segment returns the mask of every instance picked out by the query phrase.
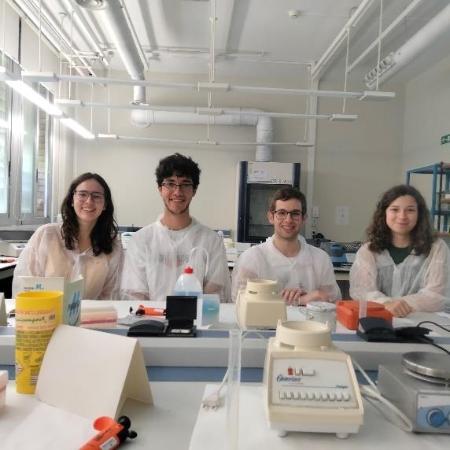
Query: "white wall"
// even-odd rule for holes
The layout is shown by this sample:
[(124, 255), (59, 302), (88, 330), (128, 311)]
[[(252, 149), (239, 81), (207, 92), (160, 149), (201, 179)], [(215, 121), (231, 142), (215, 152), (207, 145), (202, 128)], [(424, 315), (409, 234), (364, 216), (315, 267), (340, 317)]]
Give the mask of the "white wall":
[[(241, 160), (255, 160), (255, 148), (246, 146), (238, 147), (196, 147), (166, 146), (117, 141), (92, 142), (77, 139), (76, 164), (74, 175), (86, 171), (96, 171), (104, 175), (112, 189), (117, 211), (117, 219), (120, 224), (134, 224), (142, 226), (154, 220), (161, 211), (162, 204), (156, 188), (154, 172), (159, 160), (176, 151), (190, 156), (199, 164), (202, 171), (200, 186), (191, 208), (192, 215), (212, 228), (235, 228), (235, 190), (237, 163)], [(182, 126), (158, 125), (145, 129), (134, 128), (129, 123), (130, 112), (121, 110), (111, 113), (112, 130), (119, 135), (154, 136), (179, 139), (206, 139), (206, 126)], [(283, 111), (304, 112), (304, 98), (265, 96), (237, 96), (230, 94), (214, 97), (214, 104), (224, 106), (241, 106), (273, 111)], [(206, 95), (181, 91), (154, 89), (149, 91), (149, 101), (153, 104), (188, 106), (192, 105), (206, 106)], [(222, 126), (211, 129), (211, 139), (233, 141), (255, 141), (255, 127), (231, 127)], [(275, 120), (275, 135), (277, 140), (296, 142), (303, 139), (303, 121), (293, 120)], [(306, 167), (306, 149), (283, 147), (274, 149), (274, 161), (287, 162), (300, 162)], [(131, 99), (131, 89), (112, 86), (111, 91), (111, 101), (115, 103), (129, 103)], [(98, 132), (107, 132), (107, 114), (104, 110), (95, 112), (94, 129)], [(89, 111), (78, 111), (78, 116), (88, 127), (90, 123)], [(108, 94), (100, 89), (95, 89), (95, 98), (104, 100)], [(153, 78), (177, 81), (181, 77), (152, 75)], [(240, 80), (238, 84), (255, 84), (255, 80)], [(203, 74), (196, 77), (181, 80), (194, 81), (205, 78)], [(82, 95), (88, 100), (91, 94), (88, 87)], [(303, 172), (302, 187), (307, 186)], [(259, 80), (259, 84), (269, 83), (269, 80)], [(294, 85), (301, 87), (297, 80)]]
[[(384, 102), (347, 102), (347, 112), (359, 114), (359, 119), (352, 123), (333, 123), (319, 120), (318, 125), (313, 204), (319, 206), (320, 216), (316, 229), (332, 239), (345, 241), (362, 239), (378, 196), (383, 191), (401, 180), (402, 125), (403, 121), (403, 96), (400, 89), (395, 100)], [(235, 187), (236, 165), (238, 160), (254, 160), (254, 149), (229, 147), (199, 148), (186, 148), (114, 141), (93, 142), (77, 139), (74, 175), (87, 171), (99, 171), (111, 185), (116, 205), (118, 222), (124, 224), (144, 225), (155, 219), (161, 210), (161, 202), (156, 187), (154, 172), (156, 165), (161, 158), (176, 151), (192, 156), (199, 164), (202, 170), (201, 184), (196, 198), (191, 205), (193, 215), (212, 228), (235, 228)], [(180, 139), (203, 139), (207, 136), (205, 127), (159, 125), (145, 130), (133, 128), (129, 125), (129, 111), (111, 113), (111, 129), (118, 134), (141, 136), (156, 136)], [(256, 107), (264, 110), (304, 112), (305, 97), (260, 96), (241, 96), (235, 99), (230, 93), (221, 98), (217, 94), (215, 105)], [(155, 89), (150, 92), (149, 100), (154, 104), (185, 105), (206, 105), (206, 95)], [(285, 119), (275, 121), (275, 141), (297, 141), (304, 139), (304, 121)], [(282, 147), (273, 149), (274, 161), (302, 162), (302, 190), (306, 189), (306, 171), (307, 149)], [(255, 129), (247, 127), (218, 127), (211, 136), (219, 140), (249, 141), (255, 139)], [(110, 93), (112, 102), (129, 103), (131, 88), (112, 87)], [(94, 129), (98, 132), (107, 132), (107, 111), (94, 112)], [(335, 100), (320, 100), (319, 108), (322, 113), (340, 112), (342, 103)], [(336, 225), (336, 206), (350, 206), (349, 225)], [(275, 80), (240, 80), (239, 84), (278, 85)], [(85, 125), (90, 126), (90, 112), (77, 110), (76, 114)], [(341, 85), (334, 80), (328, 80), (321, 84), (321, 89), (339, 89)], [(105, 100), (107, 93), (98, 88), (93, 93), (94, 99)], [(85, 87), (83, 95), (89, 101), (91, 94), (90, 89)], [(155, 78), (177, 80), (177, 76), (161, 77)], [(290, 86), (302, 87), (296, 79)]]
[[(364, 240), (365, 230), (369, 223), (377, 200), (381, 192), (402, 181), (401, 166), (403, 111), (403, 94), (400, 85), (392, 87), (396, 94), (396, 99), (382, 102), (347, 102), (346, 113), (360, 116), (355, 122), (323, 124), (319, 121), (317, 144), (315, 179), (314, 204), (319, 206), (320, 217), (317, 229), (329, 239), (340, 241)], [(337, 224), (336, 209), (339, 205), (349, 207), (349, 225)], [(320, 104), (320, 112), (328, 112), (342, 106), (342, 101), (322, 100)], [(328, 82), (320, 84), (322, 89), (332, 89), (334, 85)]]
[[(450, 163), (450, 144), (440, 146), (440, 136), (450, 133), (450, 57), (444, 59), (408, 83), (405, 90), (405, 112), (403, 134), (404, 132), (404, 143), (402, 157), (402, 168), (403, 172), (410, 169), (433, 164), (442, 161)], [(412, 183), (419, 188), (426, 198), (428, 204), (430, 205), (432, 180), (430, 175), (413, 175), (411, 179)]]

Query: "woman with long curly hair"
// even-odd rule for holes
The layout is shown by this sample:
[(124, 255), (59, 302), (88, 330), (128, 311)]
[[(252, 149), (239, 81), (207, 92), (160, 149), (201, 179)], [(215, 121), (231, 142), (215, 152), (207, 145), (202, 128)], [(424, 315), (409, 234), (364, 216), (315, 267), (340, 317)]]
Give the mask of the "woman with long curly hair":
[(20, 256), (14, 274), (13, 293), (20, 289), (19, 276), (63, 277), (71, 281), (81, 275), (85, 279), (84, 298), (91, 299), (112, 299), (118, 297), (121, 270), (123, 262), (123, 251), (118, 236), (118, 231), (114, 216), (114, 208), (110, 189), (106, 182), (100, 175), (88, 172), (81, 175), (72, 182), (61, 206), (62, 224), (47, 224), (38, 228), (31, 238)]
[(355, 299), (378, 301), (385, 304), (386, 308), (395, 316), (403, 317), (415, 311), (426, 311), (431, 312), (443, 310), (445, 303), (450, 301), (450, 280), (449, 269), (450, 255), (448, 247), (442, 239), (438, 239), (433, 232), (430, 220), (430, 214), (423, 197), (416, 188), (406, 185), (398, 185), (385, 192), (378, 203), (371, 223), (367, 230), (368, 240), (358, 251), (350, 273), (350, 296)]

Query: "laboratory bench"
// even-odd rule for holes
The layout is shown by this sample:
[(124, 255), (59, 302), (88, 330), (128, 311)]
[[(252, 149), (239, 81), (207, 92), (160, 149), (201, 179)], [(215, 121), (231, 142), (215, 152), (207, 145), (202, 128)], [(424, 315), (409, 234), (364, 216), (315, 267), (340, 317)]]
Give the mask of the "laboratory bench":
[[(151, 381), (220, 381), (228, 362), (228, 329), (236, 327), (234, 304), (221, 304), (219, 323), (204, 329), (199, 329), (197, 337), (193, 338), (163, 337), (138, 337)], [(336, 332), (332, 334), (333, 344), (356, 359), (365, 370), (376, 371), (379, 364), (396, 362), (403, 353), (420, 350), (438, 352), (439, 350), (427, 344), (382, 343), (365, 341), (337, 322)], [(257, 333), (251, 331), (243, 341), (242, 348), (242, 381), (261, 381), (266, 348), (266, 339), (274, 335), (274, 331), (262, 331)], [(13, 327), (0, 327), (0, 369), (8, 369), (12, 374), (15, 358), (15, 339)], [(413, 313), (406, 319), (394, 319), (394, 326), (414, 325), (424, 320), (432, 320), (443, 325), (450, 323), (450, 314)], [(114, 305), (120, 318), (128, 314), (131, 306), (135, 311), (142, 302), (136, 301), (102, 301), (102, 304)], [(450, 336), (437, 327), (426, 325), (433, 329), (435, 342), (450, 350)], [(288, 320), (306, 320), (301, 308), (287, 306)], [(126, 335), (126, 327), (119, 327), (108, 331)], [(159, 308), (164, 307), (164, 303), (152, 302), (144, 302), (145, 306), (149, 305)], [(13, 307), (12, 301), (8, 299), (7, 310)], [(97, 301), (82, 301), (88, 304)]]
[[(206, 411), (200, 407), (205, 390), (217, 389), (206, 383), (211, 380), (220, 381), (228, 364), (228, 330), (236, 326), (234, 318), (234, 304), (221, 304), (219, 323), (207, 329), (200, 329), (197, 338), (139, 338), (148, 372), (155, 405), (150, 406), (128, 399), (121, 412), (132, 419), (132, 428), (138, 432), (138, 438), (127, 444), (126, 448), (134, 449), (161, 448), (168, 450), (188, 449), (195, 450), (222, 448), (227, 439), (226, 426), (226, 406), (214, 411)], [(261, 384), (247, 382), (261, 380), (267, 337), (273, 336), (273, 330), (249, 334), (242, 344), (242, 381), (247, 381), (240, 386), (240, 413), (239, 450), (259, 450), (264, 447), (276, 450), (296, 449), (302, 446), (311, 449), (379, 449), (379, 434), (382, 429), (384, 445), (399, 450), (443, 449), (448, 440), (448, 435), (418, 434), (404, 432), (385, 419), (368, 403), (364, 401), (365, 415), (364, 423), (359, 433), (342, 440), (331, 434), (301, 433), (291, 433), (285, 438), (278, 437), (275, 431), (269, 429), (265, 421), (263, 406), (263, 388)], [(335, 345), (351, 355), (367, 370), (377, 370), (378, 364), (397, 362), (402, 353), (420, 348), (431, 351), (439, 351), (430, 346), (414, 344), (370, 343), (364, 341), (339, 325), (332, 337)], [(43, 408), (52, 408), (40, 402), (33, 396), (16, 394), (14, 381), (10, 381), (6, 392), (7, 406), (0, 414), (0, 436), (2, 445), (13, 429), (19, 437), (29, 430), (29, 419), (33, 413), (45, 422), (52, 415), (42, 414)], [(13, 327), (1, 327), (0, 332), (0, 366), (13, 367), (15, 339)], [(395, 325), (415, 324), (424, 320), (432, 320), (441, 324), (449, 324), (450, 315), (416, 313), (405, 319), (397, 319)], [(108, 302), (116, 307), (120, 318), (128, 314), (130, 306), (135, 310), (142, 302)], [(436, 341), (450, 350), (450, 339), (437, 327), (435, 334)], [(305, 320), (298, 307), (288, 307), (288, 319), (293, 320)], [(46, 438), (46, 432), (35, 436), (34, 449), (47, 448), (36, 444)], [(64, 433), (65, 426), (57, 427), (52, 424), (46, 424), (50, 430), (56, 434)], [(124, 334), (125, 330), (119, 327), (107, 331)], [(154, 302), (144, 303), (158, 308), (164, 305)], [(8, 310), (14, 306), (11, 299), (7, 304)], [(248, 429), (258, 430), (254, 433), (247, 433)]]
[[(206, 388), (209, 392), (218, 387), (201, 382), (155, 382), (150, 384), (153, 397), (153, 406), (127, 399), (120, 413), (131, 418), (132, 427), (138, 434), (137, 438), (126, 443), (123, 447), (132, 450), (156, 449), (173, 450), (206, 450), (232, 448), (243, 450), (296, 450), (303, 447), (312, 450), (380, 450), (380, 433), (382, 433), (382, 446), (399, 450), (440, 450), (448, 446), (448, 435), (408, 433), (402, 430), (386, 419), (369, 403), (364, 401), (364, 422), (357, 434), (350, 435), (347, 439), (339, 439), (333, 434), (309, 433), (291, 433), (281, 439), (275, 431), (269, 428), (265, 418), (263, 404), (263, 389), (261, 385), (242, 385), (239, 391), (238, 447), (227, 447), (228, 434), (226, 424), (227, 408), (223, 406), (217, 410), (205, 410), (200, 406)], [(16, 394), (14, 382), (10, 382), (6, 392), (7, 406), (0, 414), (0, 436), (3, 450), (30, 448), (41, 450), (52, 448), (79, 448), (74, 446), (55, 446), (55, 439), (68, 439), (65, 433), (78, 431), (78, 437), (72, 438), (80, 445), (87, 441), (85, 436), (92, 437), (97, 433), (89, 428), (90, 422), (86, 419), (78, 419), (76, 429), (73, 420), (65, 422), (60, 419), (59, 427), (55, 425), (53, 408), (38, 401), (34, 396)], [(9, 445), (8, 439), (19, 439), (20, 447)], [(78, 422), (85, 424), (82, 430)]]

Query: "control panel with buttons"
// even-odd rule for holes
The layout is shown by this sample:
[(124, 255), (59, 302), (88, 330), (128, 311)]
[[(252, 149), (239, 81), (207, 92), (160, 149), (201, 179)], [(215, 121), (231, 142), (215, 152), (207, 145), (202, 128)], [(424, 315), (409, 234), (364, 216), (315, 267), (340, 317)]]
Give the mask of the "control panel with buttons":
[(308, 359), (304, 360), (285, 358), (287, 359), (274, 359), (273, 365), (272, 388), (272, 404), (279, 405), (299, 406), (309, 408), (356, 408), (357, 405), (346, 361)]

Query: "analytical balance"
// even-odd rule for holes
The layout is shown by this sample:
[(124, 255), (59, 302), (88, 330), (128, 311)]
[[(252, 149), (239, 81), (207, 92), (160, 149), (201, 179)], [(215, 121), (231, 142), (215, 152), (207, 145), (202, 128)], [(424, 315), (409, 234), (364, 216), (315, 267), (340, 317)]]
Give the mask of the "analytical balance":
[(284, 299), (280, 296), (277, 282), (270, 280), (255, 279), (253, 280), (248, 280), (245, 290), (241, 290), (238, 294), (236, 301), (236, 310), (238, 323), (241, 329), (252, 329), (271, 328), (275, 330), (278, 320), (286, 320), (286, 307)]
[(439, 433), (450, 433), (450, 356), (436, 353), (418, 352), (410, 352), (403, 355), (402, 364), (379, 365), (378, 386), (381, 394), (398, 407), (411, 420), (414, 432)]
[(335, 433), (340, 438), (345, 438), (351, 433), (357, 433), (363, 421), (363, 406), (358, 384), (350, 357), (332, 345), (330, 327), (325, 324), (313, 321), (295, 322), (283, 322), (279, 321), (274, 338), (270, 338), (267, 349), (264, 373), (266, 415), (271, 428), (277, 430), (280, 436), (286, 435), (288, 431)]

